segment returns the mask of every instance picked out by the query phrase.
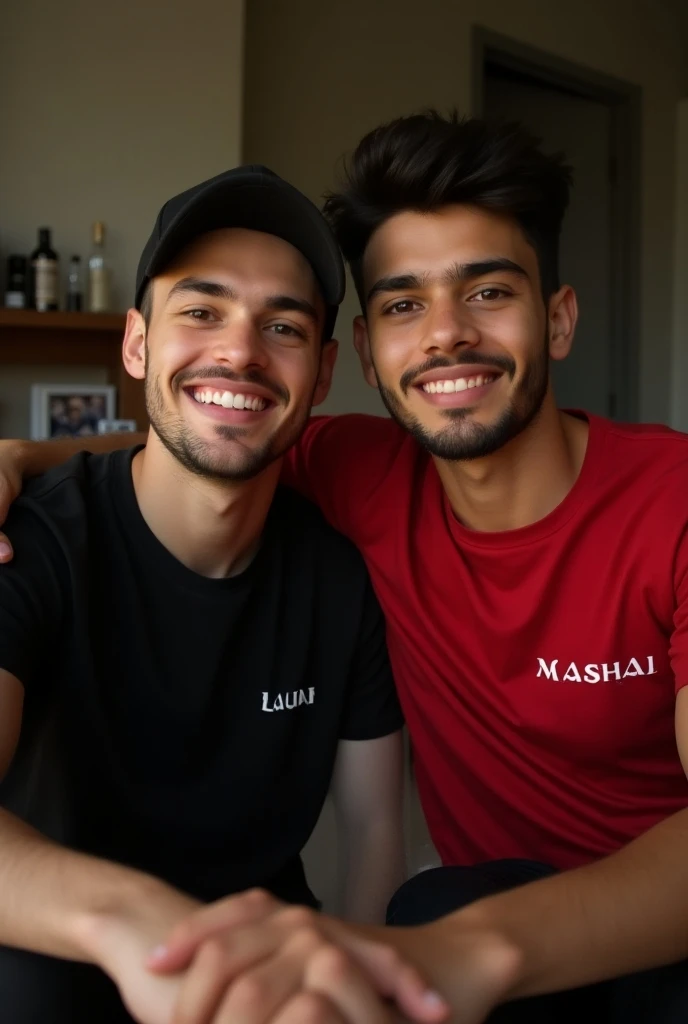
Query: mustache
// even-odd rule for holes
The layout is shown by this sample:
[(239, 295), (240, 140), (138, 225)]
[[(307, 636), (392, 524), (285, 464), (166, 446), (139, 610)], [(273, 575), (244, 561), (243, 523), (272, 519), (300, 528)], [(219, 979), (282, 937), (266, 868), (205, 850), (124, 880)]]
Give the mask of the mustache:
[(514, 360), (506, 356), (488, 356), (472, 352), (465, 352), (460, 359), (451, 360), (447, 357), (439, 356), (430, 357), (422, 364), (406, 371), (400, 379), (400, 387), (403, 393), (407, 394), (410, 387), (419, 376), (435, 369), (452, 368), (459, 366), (465, 366), (476, 365), (493, 367), (506, 374), (512, 379), (516, 372), (516, 365)]
[(172, 384), (173, 390), (177, 390), (194, 381), (205, 377), (213, 379), (221, 378), (236, 384), (252, 384), (260, 386), (273, 393), (277, 399), (285, 404), (289, 403), (290, 391), (258, 370), (250, 370), (242, 374), (238, 374), (225, 367), (215, 365), (195, 368), (181, 371), (173, 377)]

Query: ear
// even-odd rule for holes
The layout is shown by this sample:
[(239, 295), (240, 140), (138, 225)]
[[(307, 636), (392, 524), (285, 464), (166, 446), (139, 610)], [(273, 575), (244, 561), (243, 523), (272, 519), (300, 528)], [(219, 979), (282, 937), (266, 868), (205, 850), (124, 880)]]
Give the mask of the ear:
[(145, 379), (146, 367), (145, 347), (146, 331), (145, 324), (142, 314), (136, 309), (128, 310), (122, 351), (124, 366), (129, 374), (133, 377), (141, 380)]
[(312, 405), (316, 406), (322, 403), (328, 395), (331, 387), (332, 377), (338, 353), (338, 342), (333, 339), (323, 343), (320, 358), (319, 372), (313, 399)]
[(354, 338), (354, 344), (360, 360), (364, 376), (367, 383), (374, 388), (378, 387), (377, 378), (374, 369), (371, 355), (370, 342), (366, 319), (361, 315), (355, 317), (353, 324)]
[(550, 357), (554, 360), (562, 360), (567, 357), (572, 347), (578, 315), (577, 299), (574, 291), (569, 285), (564, 285), (550, 298), (548, 310), (548, 332)]

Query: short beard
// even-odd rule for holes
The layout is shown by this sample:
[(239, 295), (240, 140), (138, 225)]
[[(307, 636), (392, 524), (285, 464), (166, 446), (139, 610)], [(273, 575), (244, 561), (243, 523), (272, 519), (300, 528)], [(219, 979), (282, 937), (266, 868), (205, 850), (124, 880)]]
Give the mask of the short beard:
[[(472, 410), (467, 408), (440, 410), (449, 423), (447, 427), (432, 434), (412, 415), (407, 412), (396, 393), (382, 385), (376, 371), (381, 399), (392, 418), (417, 441), (419, 445), (433, 456), (448, 461), (471, 461), (492, 455), (525, 430), (538, 417), (549, 387), (549, 369), (547, 347), (543, 346), (542, 354), (527, 365), (517, 390), (509, 405), (494, 423), (487, 425), (468, 422)], [(434, 365), (451, 367), (473, 363), (484, 365), (484, 361), (472, 356), (455, 362), (442, 359), (434, 360)], [(515, 370), (505, 363), (503, 369), (513, 378)], [(432, 367), (427, 367), (414, 373), (416, 377)]]
[(219, 445), (226, 441), (228, 448), (225, 458), (218, 454), (215, 446), (196, 437), (180, 417), (173, 416), (165, 409), (165, 402), (159, 380), (147, 372), (145, 383), (146, 407), (151, 426), (163, 445), (178, 462), (189, 472), (209, 480), (224, 481), (245, 481), (256, 477), (291, 448), (299, 438), (307, 422), (310, 410), (310, 402), (305, 403), (305, 413), (296, 420), (292, 419), (283, 423), (279, 429), (259, 447), (255, 449), (242, 448), (243, 456), (240, 460), (231, 451), (229, 443), (238, 442), (250, 432), (244, 427), (216, 424), (214, 429)]

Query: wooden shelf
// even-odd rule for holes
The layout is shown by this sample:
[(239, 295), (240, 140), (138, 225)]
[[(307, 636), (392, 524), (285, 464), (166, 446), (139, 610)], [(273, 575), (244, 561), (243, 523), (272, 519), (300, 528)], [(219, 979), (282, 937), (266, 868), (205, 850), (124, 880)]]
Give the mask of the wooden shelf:
[(59, 329), (99, 331), (123, 331), (126, 323), (126, 317), (121, 314), (107, 314), (54, 311), (55, 312), (39, 312), (35, 310), (0, 308), (0, 327)]
[(58, 364), (67, 366), (88, 365), (106, 367), (108, 381), (117, 387), (117, 418), (136, 419), (138, 430), (147, 430), (148, 423), (142, 382), (131, 378), (125, 370), (122, 361), (121, 348), (126, 318), (123, 314), (103, 314), (68, 312), (38, 312), (34, 310), (0, 309), (0, 365), (43, 365)]

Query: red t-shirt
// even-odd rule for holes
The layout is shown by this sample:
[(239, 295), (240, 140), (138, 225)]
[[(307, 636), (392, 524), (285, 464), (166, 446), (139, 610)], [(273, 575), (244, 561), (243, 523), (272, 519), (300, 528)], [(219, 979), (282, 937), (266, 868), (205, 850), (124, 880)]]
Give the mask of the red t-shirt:
[(414, 750), (419, 793), (433, 840), (444, 863), (456, 864), (508, 857), (529, 857), (566, 869), (610, 853), (688, 803), (688, 784), (678, 757), (674, 732), (675, 691), (688, 683), (688, 436), (660, 427), (619, 425), (591, 416), (588, 448), (579, 478), (563, 502), (545, 519), (521, 529), (499, 533), (470, 532), (454, 518), (431, 458), (390, 419), (352, 415), (313, 419), (287, 467), (287, 480), (315, 500), (335, 527), (353, 540), (363, 553), (386, 616), (391, 659)]

